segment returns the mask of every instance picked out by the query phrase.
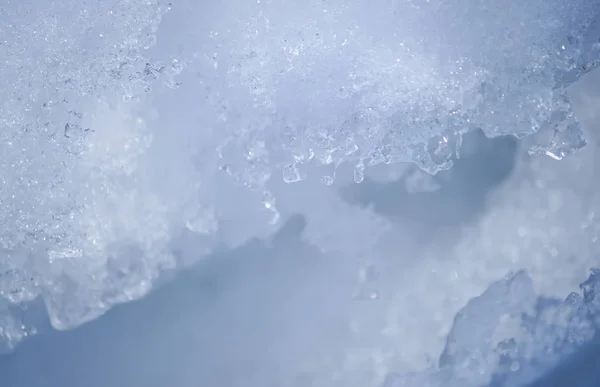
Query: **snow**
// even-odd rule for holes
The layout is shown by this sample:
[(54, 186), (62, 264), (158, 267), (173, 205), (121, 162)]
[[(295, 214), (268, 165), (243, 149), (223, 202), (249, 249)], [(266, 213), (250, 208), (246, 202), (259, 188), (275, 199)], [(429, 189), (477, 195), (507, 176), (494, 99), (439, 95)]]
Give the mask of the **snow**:
[[(348, 323), (335, 340), (323, 343), (323, 354), (295, 355), (277, 377), (312, 375), (312, 385), (376, 386), (387, 378), (394, 387), (405, 378), (435, 381), (441, 373), (466, 385), (489, 382), (500, 363), (492, 337), (503, 314), (519, 314), (538, 297), (563, 297), (576, 289), (595, 262), (599, 214), (593, 188), (597, 152), (593, 94), (566, 88), (596, 65), (598, 58), (598, 5), (596, 0), (466, 1), (387, 1), (376, 7), (362, 0), (340, 2), (280, 0), (249, 2), (225, 1), (213, 4), (129, 0), (90, 4), (72, 1), (36, 4), (7, 2), (0, 10), (1, 91), (0, 169), (2, 218), (0, 224), (0, 344), (8, 351), (43, 325), (34, 305), (41, 299), (53, 328), (66, 331), (99, 318), (116, 305), (142, 298), (167, 276), (198, 263), (223, 248), (234, 249), (257, 239), (277, 244), (277, 230), (298, 214), (306, 221), (301, 237), (329, 266), (342, 283), (333, 287), (344, 311), (334, 316)], [(497, 159), (480, 159), (483, 140), (468, 144), (477, 129), (505, 149)], [(398, 215), (373, 194), (388, 187), (404, 207)], [(481, 303), (497, 307), (488, 325), (470, 313)], [(479, 173), (480, 187), (469, 179), (471, 160), (485, 160), (489, 171)], [(287, 338), (302, 316), (287, 310), (290, 317)], [(482, 355), (470, 360), (453, 354), (475, 349)], [(463, 333), (479, 323), (482, 331), (467, 340)], [(508, 134), (520, 139), (518, 149), (499, 136)], [(485, 179), (496, 175), (502, 186), (492, 188)], [(511, 295), (517, 281), (527, 294)], [(502, 281), (508, 273), (527, 273)], [(333, 294), (320, 301), (335, 304)], [(509, 296), (493, 295), (506, 287)], [(261, 373), (254, 382), (270, 379)]]

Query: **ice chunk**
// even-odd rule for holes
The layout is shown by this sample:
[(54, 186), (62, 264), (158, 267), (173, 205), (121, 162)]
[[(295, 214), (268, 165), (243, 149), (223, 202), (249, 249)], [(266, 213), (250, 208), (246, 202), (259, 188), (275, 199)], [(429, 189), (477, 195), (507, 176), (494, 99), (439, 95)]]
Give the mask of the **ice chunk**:
[[(142, 51), (152, 45), (160, 19), (167, 9), (157, 2), (143, 0), (127, 2), (111, 1), (100, 4), (86, 4), (71, 1), (33, 5), (28, 3), (14, 2), (3, 5), (0, 15), (0, 48), (3, 52), (0, 115), (0, 202), (2, 209), (0, 228), (0, 272), (0, 291), (2, 298), (18, 305), (44, 296), (51, 316), (58, 327), (72, 327), (100, 314), (116, 300), (106, 294), (127, 291), (123, 286), (106, 279), (107, 252), (104, 248), (111, 238), (107, 232), (123, 213), (110, 204), (127, 202), (127, 193), (117, 199), (120, 179), (133, 176), (147, 143), (147, 135), (136, 122), (111, 122), (94, 119), (93, 114), (111, 113), (112, 108), (94, 112), (94, 107), (111, 106), (143, 94), (154, 81), (173, 72), (144, 56)], [(11, 348), (23, 335), (9, 329), (11, 325), (20, 326), (17, 313), (13, 322), (2, 324), (0, 343)], [(152, 222), (145, 222), (146, 236), (123, 233), (118, 237), (131, 237), (142, 245), (152, 232)], [(59, 296), (67, 285), (77, 294), (78, 302), (70, 304)], [(142, 288), (135, 280), (145, 272), (131, 277), (130, 286)], [(65, 308), (54, 309), (61, 303)]]
[(447, 339), (447, 344), (439, 360), (439, 367), (418, 372), (400, 373), (390, 373), (381, 387), (422, 386), (476, 386), (493, 384), (499, 386), (526, 385), (534, 381), (558, 364), (560, 360), (591, 340), (600, 328), (597, 289), (600, 285), (599, 270), (594, 269), (588, 279), (580, 285), (582, 293), (571, 293), (563, 300), (537, 297), (533, 291), (531, 280), (525, 272), (519, 272), (489, 286), (484, 293), (470, 301), (457, 315)]
[[(576, 71), (578, 64), (589, 63), (598, 53), (583, 39), (597, 12), (594, 0), (580, 0), (575, 3), (562, 0), (548, 1), (511, 2), (509, 13), (503, 5), (475, 0), (464, 2), (432, 2), (416, 5), (409, 1), (394, 2), (374, 9), (364, 1), (356, 0), (342, 4), (286, 0), (244, 7), (224, 16), (224, 20), (245, 20), (238, 29), (224, 29), (215, 24), (213, 34), (221, 65), (230, 69), (228, 87), (247, 94), (246, 101), (254, 107), (252, 112), (235, 112), (234, 122), (260, 122), (260, 125), (240, 125), (234, 137), (240, 149), (258, 139), (267, 145), (270, 165), (288, 165), (291, 154), (277, 152), (282, 144), (294, 154), (329, 163), (347, 162), (367, 165), (399, 161), (412, 161), (431, 173), (447, 168), (448, 150), (446, 145), (422, 149), (435, 136), (459, 135), (470, 128), (479, 127), (489, 136), (504, 134), (525, 135), (533, 133), (564, 108), (554, 102), (568, 79), (558, 75)], [(562, 142), (562, 150), (555, 150), (555, 154), (565, 154), (582, 144)], [(335, 174), (324, 180), (329, 185)]]
[[(440, 357), (439, 364), (441, 368), (448, 368), (456, 380), (464, 380), (470, 385), (486, 385), (490, 380), (499, 360), (494, 350), (497, 345), (494, 341), (504, 319), (509, 318), (518, 318), (532, 307), (536, 299), (531, 280), (525, 272), (519, 272), (491, 285), (482, 295), (471, 300), (456, 316), (444, 350)], [(516, 335), (520, 334), (518, 330), (508, 334)]]
[[(596, 289), (600, 282), (598, 270), (594, 269), (588, 279), (581, 284), (582, 294), (576, 293), (571, 293), (562, 301), (554, 299), (541, 298), (537, 301), (535, 309), (523, 318), (522, 325), (523, 334), (518, 341), (513, 340), (509, 352), (499, 347), (497, 351), (502, 353), (503, 362), (498, 369), (495, 380), (499, 385), (525, 385), (531, 383), (556, 366), (559, 362), (591, 340), (598, 331), (600, 310), (597, 298)], [(519, 363), (518, 369), (511, 368), (510, 364)]]

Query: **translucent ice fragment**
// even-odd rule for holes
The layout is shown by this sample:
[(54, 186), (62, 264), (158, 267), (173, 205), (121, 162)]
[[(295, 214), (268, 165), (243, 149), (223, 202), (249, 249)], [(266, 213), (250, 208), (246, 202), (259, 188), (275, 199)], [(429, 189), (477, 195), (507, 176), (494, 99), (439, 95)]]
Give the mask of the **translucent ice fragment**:
[(548, 145), (534, 145), (529, 151), (529, 155), (546, 155), (555, 159), (560, 160), (578, 150), (586, 146), (587, 142), (585, 138), (580, 124), (578, 120), (572, 116), (570, 116), (560, 124), (560, 128), (555, 129), (551, 140)]
[(365, 167), (364, 163), (361, 159), (358, 164), (355, 166), (354, 171), (354, 179), (355, 183), (361, 183), (364, 179), (364, 173)]
[(457, 147), (456, 135), (444, 134), (439, 136), (436, 136), (429, 140), (428, 145), (428, 152), (433, 162), (438, 165), (443, 165), (447, 163), (452, 159), (453, 153)]
[(452, 167), (453, 163), (452, 159), (440, 160), (434, 160), (432, 153), (425, 149), (425, 145), (421, 145), (414, 149), (411, 156), (414, 163), (420, 168), (428, 173), (433, 175), (440, 171), (448, 169)]
[(291, 164), (284, 167), (283, 172), (283, 178), (284, 182), (289, 183), (294, 183), (303, 180), (303, 179), (300, 173), (299, 169), (296, 164)]
[(529, 151), (530, 155), (544, 154), (553, 158), (559, 160), (584, 147), (587, 143), (581, 126), (572, 108), (571, 101), (564, 90), (557, 89), (554, 103), (555, 109), (545, 130), (552, 130), (552, 136), (548, 144), (538, 144), (532, 147)]
[(482, 295), (471, 300), (467, 304), (456, 316), (445, 347), (439, 361), (440, 367), (449, 369), (455, 378), (467, 380), (474, 385), (481, 385), (489, 383), (491, 376), (497, 365), (498, 359), (494, 351), (495, 345), (494, 340), (496, 332), (503, 318), (507, 316), (518, 316), (532, 307), (536, 300), (531, 279), (522, 271), (490, 285)]
[[(582, 295), (574, 292), (566, 297), (564, 301), (553, 299), (542, 298), (538, 299), (533, 310), (522, 317), (521, 329), (522, 335), (518, 342), (509, 340), (499, 344), (497, 351), (503, 358), (498, 371), (497, 380), (503, 382), (499, 385), (528, 385), (534, 380), (545, 374), (563, 359), (578, 349), (585, 343), (590, 341), (597, 333), (600, 326), (599, 322), (600, 312), (597, 291), (600, 286), (600, 270), (592, 269), (589, 278), (580, 285)], [(574, 364), (570, 369), (577, 370), (578, 366)]]

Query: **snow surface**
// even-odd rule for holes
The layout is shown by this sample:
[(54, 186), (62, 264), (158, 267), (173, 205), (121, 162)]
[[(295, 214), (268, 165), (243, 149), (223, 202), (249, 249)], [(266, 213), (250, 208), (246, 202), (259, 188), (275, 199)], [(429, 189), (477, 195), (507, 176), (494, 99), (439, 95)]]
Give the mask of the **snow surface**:
[[(269, 241), (283, 258), (294, 256), (279, 228), (301, 214), (303, 247), (313, 249), (310, 268), (291, 267), (310, 276), (253, 281), (243, 276), (224, 302), (232, 321), (215, 312), (213, 324), (244, 322), (244, 305), (256, 305), (237, 293), (246, 286), (274, 301), (283, 314), (266, 330), (261, 319), (213, 348), (261, 348), (260, 338), (270, 343), (251, 362), (245, 349), (231, 359), (232, 373), (216, 354), (214, 366), (233, 379), (214, 379), (218, 385), (362, 386), (432, 384), (482, 385), (490, 382), (504, 360), (497, 349), (511, 342), (517, 354), (506, 367), (512, 373), (543, 351), (531, 343), (534, 332), (522, 328), (528, 314), (535, 316), (538, 297), (562, 297), (577, 289), (595, 263), (599, 226), (595, 184), (597, 143), (593, 113), (597, 98), (590, 90), (567, 93), (566, 87), (596, 65), (599, 53), (597, 0), (465, 1), (387, 1), (377, 7), (366, 1), (225, 1), (210, 5), (187, 0), (171, 4), (135, 0), (101, 2), (8, 2), (0, 8), (1, 94), (0, 168), (2, 217), (0, 224), (0, 343), (7, 351), (44, 326), (45, 312), (54, 329), (71, 329), (97, 318), (113, 307), (145, 296), (160, 280), (221, 250), (243, 246), (257, 238)], [(300, 307), (312, 301), (321, 318), (308, 322)], [(391, 194), (398, 210), (375, 196)], [(305, 344), (293, 332), (311, 332)], [(283, 342), (299, 352), (284, 356)], [(473, 140), (477, 130), (493, 140)], [(288, 341), (275, 343), (277, 329)], [(275, 312), (261, 304), (267, 317)], [(193, 383), (182, 375), (179, 384)]]

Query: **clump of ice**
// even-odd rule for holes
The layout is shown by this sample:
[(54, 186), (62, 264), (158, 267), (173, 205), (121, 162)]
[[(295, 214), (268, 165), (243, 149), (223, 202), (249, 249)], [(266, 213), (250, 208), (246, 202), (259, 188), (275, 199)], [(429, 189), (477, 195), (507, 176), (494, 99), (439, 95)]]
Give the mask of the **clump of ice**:
[[(160, 19), (167, 9), (157, 2), (143, 1), (91, 4), (69, 1), (38, 6), (21, 2), (8, 2), (0, 12), (0, 48), (3, 53), (0, 82), (2, 101), (0, 108), (0, 202), (2, 209), (0, 228), (0, 295), (13, 303), (24, 303), (43, 295), (54, 324), (59, 328), (74, 326), (97, 316), (115, 302), (138, 297), (148, 289), (152, 274), (143, 270), (146, 259), (152, 259), (152, 247), (165, 236), (160, 224), (153, 226), (153, 215), (158, 211), (148, 196), (138, 201), (135, 192), (143, 189), (134, 176), (137, 161), (152, 140), (142, 121), (121, 104), (150, 89), (154, 80), (170, 70), (145, 58), (142, 51), (153, 44)], [(130, 244), (141, 253), (134, 257), (129, 252), (115, 263), (113, 272), (107, 263), (115, 260), (110, 248)], [(120, 122), (94, 121), (93, 115), (111, 115), (109, 104), (128, 113)], [(19, 334), (1, 334), (9, 346), (19, 341)], [(121, 271), (122, 284), (107, 275), (117, 276)], [(134, 219), (134, 227), (125, 222)]]
[(563, 299), (538, 297), (533, 289), (532, 281), (525, 272), (516, 273), (493, 283), (479, 296), (473, 299), (457, 314), (437, 366), (420, 373), (389, 373), (381, 387), (438, 386), (478, 386), (491, 384), (496, 386), (525, 385), (534, 381), (593, 337), (599, 329), (597, 290), (599, 283), (598, 269), (594, 269), (587, 280), (580, 284), (580, 292), (573, 292)]
[[(584, 33), (591, 23), (596, 10), (594, 1), (513, 2), (508, 6), (502, 3), (473, 0), (468, 2), (430, 2), (394, 1), (375, 7), (366, 2), (268, 1), (230, 8), (211, 27), (209, 46), (214, 48), (210, 61), (229, 89), (241, 94), (229, 104), (223, 129), (236, 127), (227, 144), (241, 150), (261, 144), (265, 151), (248, 161), (254, 165), (259, 160), (268, 166), (281, 165), (286, 180), (292, 182), (301, 179), (298, 169), (310, 159), (331, 166), (332, 172), (323, 179), (331, 184), (337, 165), (346, 162), (356, 166), (356, 180), (361, 182), (364, 166), (401, 161), (413, 161), (432, 173), (449, 167), (458, 136), (471, 128), (481, 128), (489, 136), (508, 134), (523, 136), (534, 132), (550, 121), (558, 123), (570, 117), (570, 106), (564, 95), (561, 74), (579, 72)], [(567, 130), (579, 132), (575, 124)], [(252, 108), (240, 109), (240, 102)]]
[[(100, 315), (113, 305), (143, 296), (163, 269), (181, 264), (171, 249), (175, 239), (188, 232), (211, 241), (220, 238), (235, 245), (264, 232), (264, 225), (296, 210), (309, 217), (308, 236), (318, 247), (365, 255), (386, 225), (368, 211), (353, 209), (321, 187), (286, 200), (274, 181), (297, 182), (315, 175), (326, 185), (334, 184), (339, 165), (351, 164), (353, 180), (361, 183), (369, 166), (411, 161), (430, 173), (452, 167), (451, 157), (460, 147), (462, 133), (479, 127), (489, 136), (531, 134), (546, 125), (556, 128), (558, 149), (535, 148), (562, 157), (585, 143), (562, 87), (592, 65), (598, 51), (583, 38), (598, 12), (594, 0), (540, 0), (509, 3), (481, 1), (392, 1), (376, 6), (364, 0), (336, 2), (283, 0), (246, 3), (227, 1), (209, 5), (193, 1), (181, 3), (177, 21), (170, 22), (175, 32), (158, 28), (169, 6), (156, 1), (132, 0), (92, 4), (68, 1), (36, 7), (24, 2), (9, 3), (0, 10), (0, 48), (3, 54), (0, 82), (0, 204), (3, 210), (0, 225), (0, 296), (17, 305), (42, 296), (54, 326), (66, 330)], [(167, 114), (152, 98), (141, 97), (163, 83), (174, 90), (172, 96), (190, 108), (179, 122), (152, 124)], [(157, 62), (145, 52), (159, 42), (162, 35), (171, 37), (165, 44), (178, 47), (180, 57)], [(23, 335), (0, 334), (12, 346)]]

